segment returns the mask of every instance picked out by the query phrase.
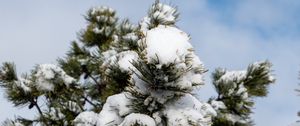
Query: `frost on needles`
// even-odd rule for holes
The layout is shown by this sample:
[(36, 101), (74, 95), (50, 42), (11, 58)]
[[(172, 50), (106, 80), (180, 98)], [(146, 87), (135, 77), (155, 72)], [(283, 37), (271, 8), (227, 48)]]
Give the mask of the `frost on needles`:
[(36, 66), (31, 73), (18, 76), (13, 63), (4, 63), (0, 72), (1, 85), (6, 91), (7, 98), (16, 106), (26, 106), (30, 109), (35, 109), (39, 112), (32, 120), (21, 117), (3, 122), (3, 125), (53, 125), (100, 126), (133, 126), (137, 125), (146, 126), (171, 126), (175, 125), (192, 126), (243, 126), (254, 125), (249, 116), (254, 103), (253, 98), (266, 96), (268, 85), (274, 82), (271, 69), (271, 64), (267, 61), (253, 63), (244, 71), (228, 71), (224, 69), (217, 69), (213, 74), (213, 84), (218, 94), (207, 102), (198, 100), (191, 92), (204, 85), (203, 75), (207, 71), (195, 52), (190, 42), (190, 36), (175, 25), (179, 15), (176, 8), (156, 1), (150, 8), (147, 15), (136, 25), (132, 24), (128, 19), (121, 20), (117, 18), (115, 10), (108, 7), (97, 7), (90, 9), (85, 17), (88, 23), (85, 29), (81, 30), (78, 41), (73, 41), (70, 50), (64, 58), (58, 58), (58, 64), (44, 64)]

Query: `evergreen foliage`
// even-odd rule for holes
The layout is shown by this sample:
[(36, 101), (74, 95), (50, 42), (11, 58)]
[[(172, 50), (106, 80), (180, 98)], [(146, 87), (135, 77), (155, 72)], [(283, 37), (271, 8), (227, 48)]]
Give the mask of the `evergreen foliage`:
[(267, 61), (263, 62), (257, 62), (249, 65), (247, 71), (228, 71), (224, 69), (218, 69), (214, 72), (212, 77), (213, 79), (213, 83), (218, 94), (218, 98), (211, 98), (210, 100), (211, 104), (213, 100), (214, 103), (223, 102), (221, 103), (225, 105), (221, 108), (218, 108), (219, 113), (217, 117), (215, 117), (214, 122), (218, 122), (213, 124), (213, 125), (217, 126), (221, 125), (240, 126), (249, 126), (254, 125), (249, 117), (252, 112), (251, 110), (254, 105), (253, 98), (266, 96), (267, 92), (267, 88), (269, 84), (275, 81), (270, 74), (271, 70), (270, 71), (271, 64)]
[[(296, 89), (296, 92), (300, 93), (300, 89)], [(300, 110), (297, 114), (300, 118)]]
[[(96, 7), (89, 10), (86, 15), (87, 27), (78, 33), (78, 40), (71, 43), (70, 49), (63, 58), (57, 59), (57, 65), (51, 64), (44, 64), (38, 65), (29, 73), (18, 77), (14, 63), (5, 62), (0, 69), (0, 86), (5, 89), (7, 98), (11, 102), (17, 107), (26, 107), (38, 110), (38, 115), (32, 119), (26, 119), (21, 117), (3, 122), (2, 126), (43, 125), (50, 126), (54, 125), (61, 126), (75, 125), (80, 126), (109, 125), (132, 126), (165, 126), (169, 125), (214, 126), (250, 126), (254, 124), (249, 116), (254, 105), (253, 98), (267, 96), (269, 84), (274, 82), (271, 72), (271, 63), (267, 61), (253, 63), (244, 71), (228, 71), (224, 69), (218, 69), (212, 74), (213, 84), (218, 94), (217, 98), (213, 97), (207, 102), (201, 102), (192, 95), (192, 91), (204, 84), (202, 75), (207, 71), (193, 50), (192, 46), (189, 42), (189, 36), (175, 26), (179, 16), (177, 8), (162, 4), (157, 0), (150, 8), (146, 17), (137, 25), (132, 24), (128, 19), (119, 20), (114, 10), (108, 7)], [(160, 44), (171, 46), (162, 48)]]

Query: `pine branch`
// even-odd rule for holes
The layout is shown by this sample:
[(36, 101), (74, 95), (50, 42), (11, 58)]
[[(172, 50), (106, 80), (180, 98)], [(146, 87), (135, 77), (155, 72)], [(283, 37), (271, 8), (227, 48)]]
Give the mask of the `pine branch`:
[(98, 106), (88, 99), (87, 97), (83, 96), (83, 97), (85, 100), (86, 101), (90, 104), (94, 106), (95, 107), (100, 107)]
[(31, 101), (31, 105), (32, 104), (35, 106), (38, 111), (40, 115), (42, 120), (46, 126), (49, 126), (46, 118), (45, 118), (41, 109), (37, 102), (38, 98), (34, 98), (36, 99), (31, 99), (30, 103)]

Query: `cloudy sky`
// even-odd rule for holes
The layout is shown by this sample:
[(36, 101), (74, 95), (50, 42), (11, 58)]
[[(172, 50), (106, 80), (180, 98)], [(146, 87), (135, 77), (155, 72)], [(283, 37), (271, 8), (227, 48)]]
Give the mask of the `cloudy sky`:
[[(257, 126), (264, 126), (268, 125), (277, 126), (286, 126), (299, 119), (296, 115), (297, 111), (300, 110), (300, 98), (294, 90), (296, 88), (300, 88), (298, 77), (300, 69), (300, 15), (300, 0), (245, 0), (241, 1), (233, 0), (185, 0), (162, 0), (162, 2), (177, 6), (181, 15), (177, 26), (191, 35), (193, 44), (197, 53), (206, 66), (210, 71), (206, 76), (207, 83), (199, 92), (199, 96), (203, 101), (215, 94), (210, 82), (210, 72), (218, 67), (222, 67), (232, 70), (240, 70), (246, 68), (248, 64), (255, 61), (267, 59), (273, 63), (274, 74), (277, 79), (276, 84), (272, 85), (270, 88), (268, 97), (255, 99), (256, 103), (254, 111), (253, 117)], [(110, 6), (117, 10), (117, 14), (122, 18), (127, 18), (136, 23), (146, 14), (148, 8), (153, 1), (148, 0), (53, 0), (0, 0), (0, 62), (9, 61), (16, 62), (18, 73), (23, 73), (29, 71), (34, 65), (42, 63), (55, 63), (56, 57), (62, 57), (68, 49), (71, 41), (76, 39), (76, 33), (81, 29), (85, 27), (86, 23), (83, 16), (90, 7), (105, 5)], [(0, 121), (20, 115), (30, 118), (34, 116), (33, 112), (27, 110), (27, 107), (23, 108), (14, 108), (4, 97), (3, 90), (0, 90)]]

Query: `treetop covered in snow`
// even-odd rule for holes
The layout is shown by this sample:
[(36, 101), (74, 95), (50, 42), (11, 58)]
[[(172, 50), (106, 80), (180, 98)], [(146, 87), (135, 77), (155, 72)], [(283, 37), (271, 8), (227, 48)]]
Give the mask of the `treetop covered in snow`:
[(179, 16), (179, 14), (177, 11), (177, 9), (168, 5), (160, 3), (161, 2), (156, 1), (150, 8), (148, 12), (148, 15), (142, 19), (140, 23), (140, 27), (141, 31), (146, 31), (153, 28), (158, 26), (159, 25), (175, 25), (176, 22)]
[[(213, 97), (207, 102), (201, 101), (191, 94), (193, 90), (204, 85), (203, 75), (207, 71), (203, 64), (195, 53), (188, 34), (178, 28), (176, 24), (179, 15), (176, 8), (156, 1), (150, 8), (147, 15), (136, 26), (127, 19), (119, 21), (114, 10), (108, 7), (97, 7), (90, 9), (85, 17), (88, 23), (85, 29), (80, 32), (78, 41), (72, 42), (71, 49), (65, 58), (58, 59), (58, 65), (50, 64), (37, 65), (30, 74), (18, 77), (15, 71), (15, 66), (11, 63), (4, 63), (0, 71), (1, 86), (5, 88), (8, 99), (18, 106), (26, 106), (30, 109), (34, 107), (38, 110), (39, 114), (35, 119), (18, 118), (14, 121), (5, 121), (7, 125), (12, 124), (29, 125), (36, 124), (49, 126), (50, 125), (105, 126), (129, 126), (133, 125), (152, 126), (180, 125), (187, 126), (217, 126), (221, 125), (246, 126), (253, 124), (249, 116), (254, 103), (252, 98), (267, 96), (267, 88), (269, 84), (274, 82), (271, 69), (271, 64), (267, 61), (253, 63), (244, 71), (228, 71), (224, 69), (217, 69), (213, 74), (213, 84), (218, 94), (217, 98)], [(43, 106), (39, 105), (42, 101), (45, 102)]]

